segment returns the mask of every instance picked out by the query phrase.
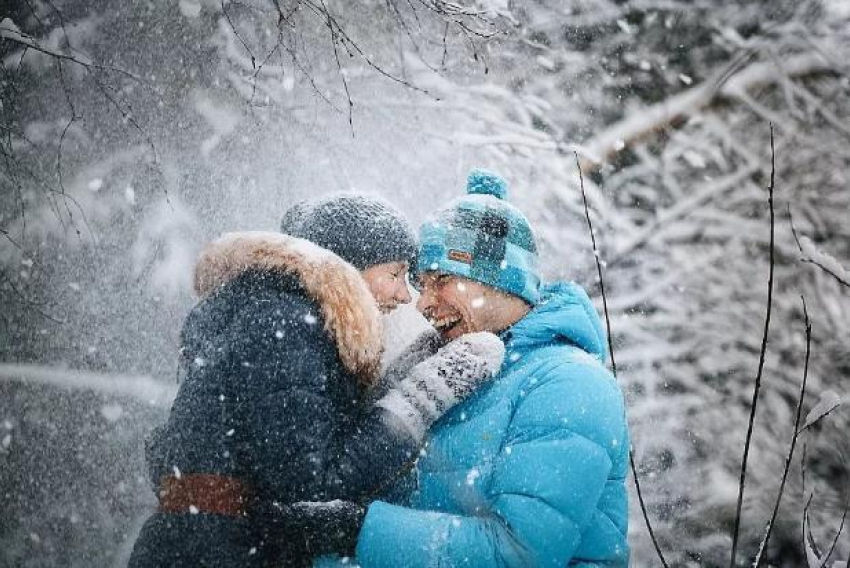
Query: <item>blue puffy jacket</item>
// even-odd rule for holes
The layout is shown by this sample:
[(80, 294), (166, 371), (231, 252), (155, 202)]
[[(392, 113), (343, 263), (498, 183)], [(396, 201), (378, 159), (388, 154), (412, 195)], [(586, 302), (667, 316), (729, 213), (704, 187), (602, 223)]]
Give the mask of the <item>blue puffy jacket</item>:
[(417, 485), (406, 506), (377, 501), (370, 506), (358, 541), (357, 556), (363, 568), (477, 566), (627, 566), (629, 555), (627, 536), (628, 509), (625, 482), (628, 469), (629, 438), (622, 394), (603, 362), (607, 354), (606, 339), (597, 314), (584, 290), (573, 284), (557, 284), (546, 289), (541, 304), (503, 334), (508, 352), (500, 374), (471, 398), (449, 411), (431, 430), (431, 438), (416, 466)]

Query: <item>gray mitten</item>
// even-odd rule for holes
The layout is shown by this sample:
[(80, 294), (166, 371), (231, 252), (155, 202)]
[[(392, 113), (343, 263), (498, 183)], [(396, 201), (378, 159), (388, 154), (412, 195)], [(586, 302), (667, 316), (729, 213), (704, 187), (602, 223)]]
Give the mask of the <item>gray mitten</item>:
[(396, 375), (396, 382), (404, 378), (413, 366), (432, 356), (442, 347), (447, 343), (433, 327), (429, 327), (421, 333), (394, 358), (389, 364), (386, 369), (386, 374), (391, 375)]
[(432, 356), (446, 343), (435, 329), (430, 327), (421, 333), (394, 358), (386, 367), (375, 386), (371, 388), (367, 394), (367, 402), (371, 405), (384, 396), (410, 373), (411, 369), (417, 364)]
[(464, 335), (442, 347), (433, 355), (413, 367), (407, 376), (396, 384), (376, 405), (386, 409), (389, 415), (417, 441), (421, 440), (430, 425), (449, 409), (469, 396), (480, 385), (499, 371), (504, 357), (504, 345), (498, 337), (488, 332), (479, 332)]

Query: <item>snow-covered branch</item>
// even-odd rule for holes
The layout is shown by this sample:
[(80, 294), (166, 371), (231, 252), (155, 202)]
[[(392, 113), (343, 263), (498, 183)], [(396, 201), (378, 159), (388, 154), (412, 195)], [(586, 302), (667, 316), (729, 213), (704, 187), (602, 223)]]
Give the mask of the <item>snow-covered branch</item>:
[(145, 404), (168, 409), (176, 394), (177, 385), (141, 375), (126, 375), (67, 369), (37, 365), (0, 363), (0, 383), (13, 381), (50, 386), (65, 389), (94, 391), (103, 394), (134, 399)]
[(795, 230), (794, 234), (797, 244), (802, 255), (802, 261), (816, 266), (828, 274), (834, 277), (843, 286), (850, 287), (850, 271), (840, 264), (834, 257), (818, 248), (808, 236), (798, 236)]
[(36, 38), (21, 31), (10, 18), (5, 18), (0, 24), (0, 39), (16, 44), (24, 50), (33, 50), (55, 59), (68, 61), (81, 66), (88, 70), (109, 71), (119, 73), (136, 81), (143, 80), (125, 69), (99, 64), (91, 60), (87, 55), (80, 53), (70, 53), (53, 49), (46, 46)]
[(626, 118), (614, 124), (582, 144), (583, 168), (595, 169), (612, 159), (624, 149), (658, 132), (674, 127), (690, 116), (724, 98), (745, 98), (750, 91), (762, 86), (780, 81), (783, 76), (793, 78), (816, 74), (833, 73), (838, 69), (818, 51), (796, 55), (783, 62), (781, 67), (774, 61), (755, 62), (743, 67), (748, 59), (746, 54), (734, 60), (705, 82), (649, 107), (631, 110)]

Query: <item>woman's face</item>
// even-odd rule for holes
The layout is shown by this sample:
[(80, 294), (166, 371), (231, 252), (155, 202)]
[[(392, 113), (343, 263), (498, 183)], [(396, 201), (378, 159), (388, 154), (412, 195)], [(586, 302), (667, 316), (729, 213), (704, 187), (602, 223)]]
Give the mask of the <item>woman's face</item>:
[(411, 298), (406, 281), (406, 277), (409, 266), (407, 262), (390, 262), (368, 267), (361, 272), (381, 312), (386, 314), (392, 311), (400, 304), (406, 304), (411, 302)]

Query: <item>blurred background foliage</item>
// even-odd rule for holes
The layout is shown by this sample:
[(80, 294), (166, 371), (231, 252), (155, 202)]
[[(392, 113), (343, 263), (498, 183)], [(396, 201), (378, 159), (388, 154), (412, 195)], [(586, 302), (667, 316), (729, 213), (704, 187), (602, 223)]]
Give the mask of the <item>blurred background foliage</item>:
[[(434, 205), (461, 193), (467, 169), (480, 165), (500, 172), (511, 182), (511, 199), (527, 212), (538, 232), (546, 277), (578, 280), (602, 306), (579, 184), (578, 156), (604, 271), (620, 380), (627, 394), (638, 473), (661, 547), (672, 566), (728, 565), (743, 445), (764, 323), (769, 255), (770, 125), (776, 136), (776, 229), (774, 310), (744, 504), (740, 564), (753, 557), (775, 499), (793, 425), (805, 349), (801, 295), (805, 295), (814, 331), (805, 413), (827, 392), (846, 397), (850, 362), (850, 288), (807, 260), (814, 250), (850, 267), (850, 77), (850, 8), (841, 0), (556, 0), (446, 2), (441, 0), (273, 0), (217, 1), (26, 0), (0, 3), (0, 312), (0, 490), (0, 566), (120, 566), (153, 499), (144, 476), (142, 438), (167, 412), (167, 399), (136, 386), (173, 389), (180, 322), (193, 302), (190, 287), (193, 260), (202, 243), (227, 229), (276, 229), (281, 213), (297, 199), (338, 190), (376, 191), (395, 202), (418, 224)], [(804, 564), (802, 511), (809, 500), (813, 538), (825, 549), (835, 539), (850, 494), (846, 408), (842, 406), (805, 435), (805, 484), (799, 445), (768, 557), (778, 567)], [(659, 565), (634, 498), (630, 538), (635, 566)], [(409, 339), (424, 324), (408, 309), (389, 321), (394, 343)], [(830, 559), (846, 559), (850, 542), (844, 534)], [(790, 230), (794, 229), (812, 245), (801, 253)]]

